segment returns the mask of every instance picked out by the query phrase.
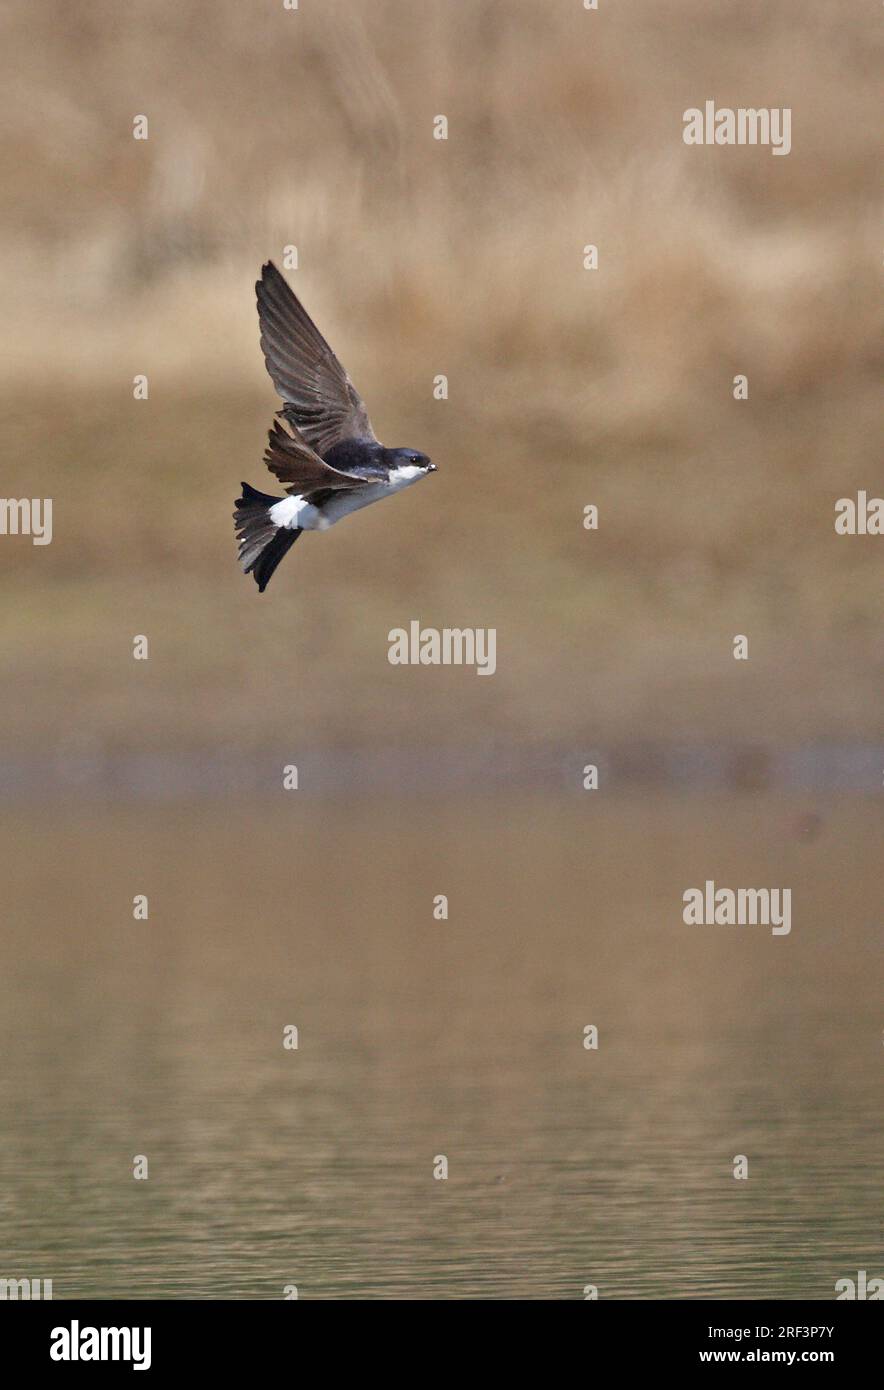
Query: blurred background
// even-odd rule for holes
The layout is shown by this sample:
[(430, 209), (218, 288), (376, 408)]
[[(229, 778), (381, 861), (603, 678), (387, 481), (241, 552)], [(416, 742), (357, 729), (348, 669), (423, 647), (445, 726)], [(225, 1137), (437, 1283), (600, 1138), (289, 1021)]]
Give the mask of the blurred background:
[[(876, 435), (880, 357), (879, 16), (814, 0), (645, 0), (584, 10), (578, 0), (300, 0), (190, 0), (36, 8), (16, 0), (4, 7), (0, 371), (5, 496), (53, 498), (53, 544), (2, 537), (4, 693), (0, 756), (9, 952), (0, 1012), (4, 1055), (0, 1202), (10, 1276), (56, 1277), (56, 1296), (278, 1296), (285, 1281), (325, 1297), (579, 1297), (586, 1282), (618, 1297), (830, 1297), (834, 1281), (879, 1258), (881, 1226), (870, 1128), (879, 1088), (882, 538), (834, 534), (835, 499), (883, 488)], [(263, 597), (238, 570), (231, 515), (241, 478), (272, 492), (261, 458), (276, 399), (259, 353), (254, 278), (292, 244), (300, 261), (287, 275), (365, 396), (379, 438), (425, 449), (440, 470), (428, 483), (296, 547)], [(793, 885), (793, 936), (683, 927), (682, 890), (731, 873), (730, 885)], [(497, 673), (389, 666), (387, 632), (410, 623), (497, 628)], [(684, 146), (682, 113), (710, 98), (719, 106), (792, 107), (792, 151)], [(155, 1155), (150, 1183), (132, 1182), (132, 1154)], [(748, 1152), (758, 1181), (734, 1183), (730, 1164)], [(600, 793), (580, 790), (587, 761), (603, 769)], [(298, 793), (281, 791), (283, 763), (302, 769)], [(131, 921), (133, 894), (150, 896), (150, 922)], [(447, 1186), (429, 1175), (437, 1152), (453, 1161)], [(282, 1026), (296, 1022), (305, 1041), (283, 1053)], [(602, 1028), (599, 1053), (581, 1048), (587, 1023)], [(449, 923), (431, 917), (437, 893), (451, 895)], [(733, 662), (736, 633), (749, 636), (750, 661)], [(149, 636), (149, 661), (132, 660), (134, 635)], [(749, 400), (733, 400), (735, 374), (748, 375)], [(599, 270), (583, 269), (585, 245), (599, 246)]]
[[(72, 737), (106, 747), (378, 741), (376, 719), (360, 724), (353, 702), (384, 709), (383, 735), (412, 743), (658, 735), (808, 739), (881, 734), (881, 566), (876, 538), (835, 536), (834, 501), (880, 479), (873, 422), (880, 351), (876, 33), (863, 13), (815, 2), (622, 4), (591, 13), (577, 3), (413, 3), (233, 4), (150, 0), (134, 6), (94, 3), (60, 11), (5, 7), (4, 220), (0, 235), (6, 495), (54, 497), (53, 545), (3, 544), (4, 648), (13, 676), (3, 725), (11, 746), (49, 749)], [(258, 350), (253, 284), (262, 262), (295, 244), (300, 258), (291, 280), (367, 399), (380, 438), (422, 446), (440, 465), (432, 483), (298, 548), (263, 599), (237, 571), (230, 515), (241, 477), (267, 488), (261, 453), (276, 400)], [(431, 626), (497, 626), (500, 662), (494, 680), (388, 667), (386, 633), (414, 617)], [(710, 97), (720, 106), (791, 105), (793, 151), (684, 146), (682, 112)], [(734, 669), (733, 634), (749, 634), (751, 662)], [(150, 662), (131, 661), (131, 635), (152, 637)], [(749, 401), (733, 401), (733, 376), (749, 376)], [(582, 529), (585, 504), (599, 506), (599, 532)], [(148, 374), (149, 401), (132, 400), (135, 374)], [(132, 139), (134, 115), (149, 116), (149, 140)], [(582, 269), (587, 243), (599, 246), (599, 271)], [(431, 138), (438, 113), (449, 117), (448, 142)], [(449, 377), (449, 400), (433, 400), (433, 378)]]

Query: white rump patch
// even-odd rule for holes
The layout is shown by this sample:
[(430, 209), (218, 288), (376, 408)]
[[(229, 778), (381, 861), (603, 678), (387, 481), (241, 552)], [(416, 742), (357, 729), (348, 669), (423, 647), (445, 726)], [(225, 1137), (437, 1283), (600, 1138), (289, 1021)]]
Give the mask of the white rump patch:
[(278, 527), (288, 529), (317, 529), (320, 519), (317, 509), (300, 496), (289, 496), (271, 506), (269, 510), (270, 520)]

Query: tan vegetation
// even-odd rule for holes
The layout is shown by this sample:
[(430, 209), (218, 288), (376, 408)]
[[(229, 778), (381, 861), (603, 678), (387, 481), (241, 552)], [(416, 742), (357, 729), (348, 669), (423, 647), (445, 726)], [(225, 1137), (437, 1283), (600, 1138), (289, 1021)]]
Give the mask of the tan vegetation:
[[(281, 1), (96, 2), (84, 7), (8, 6), (0, 30), (8, 65), (0, 162), (7, 193), (0, 239), (5, 496), (52, 496), (55, 538), (48, 548), (3, 537), (5, 738), (14, 749), (87, 740), (104, 746), (253, 744), (633, 737), (857, 738), (881, 735), (883, 539), (834, 535), (834, 499), (882, 483), (875, 442), (881, 252), (874, 188), (879, 149), (875, 51), (878, 15), (812, 0), (605, 4), (404, 0), (341, 0), (284, 11)], [(301, 259), (292, 281), (359, 384), (382, 439), (423, 447), (440, 466), (436, 478), (320, 537), (305, 537), (262, 598), (236, 568), (230, 513), (240, 478), (268, 486), (260, 460), (275, 398), (259, 357), (252, 285), (261, 262), (294, 243)], [(387, 630), (417, 617), (427, 624), (498, 627), (498, 673), (491, 681), (462, 670), (401, 671), (386, 664)], [(792, 153), (779, 159), (763, 148), (688, 148), (681, 143), (682, 111), (711, 97), (721, 105), (792, 106)], [(748, 633), (751, 661), (735, 667), (730, 641)], [(132, 635), (150, 636), (150, 662), (131, 661)], [(582, 530), (583, 506), (600, 506), (600, 532)], [(132, 401), (133, 375), (150, 377), (149, 402)], [(583, 245), (599, 245), (599, 271), (582, 270)], [(735, 373), (748, 373), (750, 400), (733, 401)], [(432, 400), (435, 374), (450, 377), (450, 400)], [(149, 116), (149, 141), (132, 140), (132, 118)], [(431, 139), (436, 113), (450, 121), (448, 142)]]

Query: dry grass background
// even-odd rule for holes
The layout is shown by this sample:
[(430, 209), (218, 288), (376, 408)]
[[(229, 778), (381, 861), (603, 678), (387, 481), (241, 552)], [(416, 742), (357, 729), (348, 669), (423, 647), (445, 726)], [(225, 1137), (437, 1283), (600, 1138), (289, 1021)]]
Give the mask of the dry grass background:
[[(581, 7), (579, 0), (327, 0), (287, 13), (279, 0), (145, 0), (133, 6), (101, 0), (69, 8), (10, 4), (2, 16), (5, 209), (0, 234), (4, 496), (53, 496), (56, 537), (49, 548), (3, 538), (3, 647), (9, 670), (3, 732), (8, 748), (269, 745), (655, 737), (849, 739), (881, 736), (882, 539), (834, 536), (833, 501), (862, 487), (881, 493), (874, 370), (880, 363), (877, 58), (879, 12), (815, 0), (680, 0)], [(381, 439), (424, 447), (441, 469), (433, 480), (319, 538), (305, 537), (262, 598), (236, 568), (230, 514), (240, 478), (266, 486), (260, 455), (276, 401), (259, 356), (252, 286), (260, 263), (291, 242), (301, 254), (293, 282), (365, 395)], [(498, 674), (390, 668), (386, 632), (409, 622), (498, 627)], [(681, 112), (710, 98), (720, 106), (791, 106), (793, 152), (684, 147)], [(150, 635), (150, 662), (132, 662), (132, 634)], [(750, 635), (750, 662), (733, 663), (734, 633)], [(734, 373), (749, 374), (749, 402), (731, 399)], [(599, 272), (581, 269), (586, 242), (600, 245)], [(582, 530), (586, 502), (600, 506), (601, 531)], [(132, 400), (132, 376), (149, 375), (150, 401)], [(149, 116), (150, 140), (132, 141), (132, 117)], [(450, 377), (450, 400), (432, 400), (435, 374)], [(449, 141), (431, 139), (435, 114), (448, 115)]]

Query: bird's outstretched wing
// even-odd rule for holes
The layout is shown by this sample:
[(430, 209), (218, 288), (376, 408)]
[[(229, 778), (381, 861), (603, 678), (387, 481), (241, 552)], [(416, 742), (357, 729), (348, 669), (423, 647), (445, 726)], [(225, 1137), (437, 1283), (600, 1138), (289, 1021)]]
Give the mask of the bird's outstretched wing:
[(349, 439), (377, 443), (365, 406), (341, 364), (276, 267), (268, 261), (256, 286), (262, 349), (268, 372), (278, 393), (285, 403), (284, 415), (295, 425), (309, 445), (322, 456), (337, 443)]
[(303, 495), (318, 489), (340, 490), (364, 485), (366, 477), (341, 471), (328, 465), (292, 425), (287, 430), (277, 418), (271, 427), (264, 459), (266, 466), (286, 487), (289, 493)]

